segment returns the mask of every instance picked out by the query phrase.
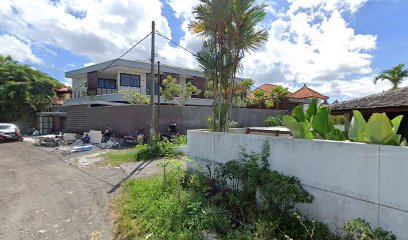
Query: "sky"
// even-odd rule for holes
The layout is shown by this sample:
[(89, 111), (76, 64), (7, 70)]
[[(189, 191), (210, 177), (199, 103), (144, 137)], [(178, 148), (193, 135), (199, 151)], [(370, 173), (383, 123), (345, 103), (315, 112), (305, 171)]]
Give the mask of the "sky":
[[(254, 52), (245, 55), (239, 76), (254, 79), (256, 86), (266, 83), (283, 85), (293, 91), (306, 84), (310, 87), (330, 97), (330, 101), (352, 99), (387, 90), (392, 86), (384, 80), (375, 85), (372, 80), (379, 73), (400, 63), (408, 63), (408, 33), (406, 29), (408, 4), (407, 0), (276, 0), (259, 1), (268, 5), (266, 18), (258, 25), (269, 33), (268, 41)], [(150, 32), (152, 19), (158, 31), (192, 52), (198, 52), (202, 46), (202, 40), (188, 30), (188, 25), (194, 18), (192, 10), (199, 0), (52, 0), (2, 0), (0, 7), (0, 55), (11, 55), (20, 62), (42, 71), (68, 85), (72, 84), (71, 80), (64, 77), (64, 72), (76, 69), (95, 63), (117, 58)], [(200, 68), (192, 55), (161, 37), (156, 36), (156, 54), (161, 63), (189, 68)], [(150, 61), (150, 39), (148, 38), (126, 55), (124, 59)], [(402, 85), (408, 86), (408, 79)]]

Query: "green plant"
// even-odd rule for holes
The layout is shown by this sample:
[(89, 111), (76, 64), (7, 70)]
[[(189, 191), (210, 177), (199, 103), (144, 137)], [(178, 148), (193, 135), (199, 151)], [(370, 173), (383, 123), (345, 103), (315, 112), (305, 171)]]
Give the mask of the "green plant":
[(408, 77), (408, 69), (404, 69), (405, 64), (399, 64), (391, 69), (383, 71), (381, 74), (375, 77), (374, 82), (376, 84), (378, 80), (388, 80), (393, 85), (391, 89), (392, 90), (394, 90), (398, 88), (404, 78)]
[(283, 121), (282, 116), (270, 116), (266, 118), (264, 122), (265, 122), (266, 126), (270, 127), (279, 126), (283, 126)]
[(349, 240), (395, 240), (397, 239), (395, 235), (391, 232), (385, 231), (384, 229), (380, 228), (373, 229), (368, 222), (363, 219), (359, 218), (355, 219), (353, 219), (348, 221), (344, 226), (344, 230), (346, 231), (346, 239)]
[(187, 135), (177, 135), (179, 136), (175, 136), (174, 139), (173, 143), (177, 145), (187, 145)]
[(344, 125), (345, 123), (345, 116), (343, 115), (331, 115), (330, 118), (331, 116), (331, 120), (334, 125)]
[(166, 76), (168, 77), (162, 81), (163, 87), (162, 94), (163, 98), (167, 101), (174, 101), (180, 106), (184, 106), (187, 102), (187, 101), (192, 95), (196, 95), (201, 93), (201, 90), (200, 90), (190, 82), (188, 82), (184, 85), (178, 84), (176, 79), (170, 76)]
[(331, 110), (327, 107), (319, 107), (316, 99), (312, 99), (305, 113), (302, 107), (298, 106), (293, 109), (291, 116), (283, 116), (282, 119), (283, 123), (291, 132), (294, 137), (299, 138), (312, 139), (316, 137), (317, 135), (325, 139), (330, 140), (335, 140), (342, 141), (346, 139), (343, 133), (339, 130), (335, 128), (330, 117)]
[(398, 116), (391, 120), (387, 117), (385, 113), (373, 113), (368, 122), (366, 122), (360, 111), (355, 110), (353, 113), (353, 117), (351, 121), (349, 130), (348, 135), (350, 140), (358, 142), (372, 143), (377, 144), (400, 145), (406, 141), (401, 141), (401, 135), (397, 133), (401, 122), (403, 117), (402, 115)]
[(193, 8), (193, 15), (195, 20), (189, 24), (189, 29), (204, 39), (205, 43), (203, 48), (197, 55), (197, 59), (204, 72), (205, 77), (211, 80), (213, 88), (214, 106), (213, 122), (216, 131), (227, 131), (233, 97), (233, 93), (236, 86), (236, 75), (240, 67), (245, 54), (254, 51), (267, 41), (268, 33), (264, 30), (258, 28), (259, 24), (266, 16), (266, 4), (258, 4), (254, 1), (241, 1), (210, 0), (201, 2)]
[(134, 89), (130, 88), (126, 89), (123, 89), (119, 90), (119, 93), (123, 95), (123, 98), (131, 104), (148, 104), (150, 103), (150, 99), (144, 94)]

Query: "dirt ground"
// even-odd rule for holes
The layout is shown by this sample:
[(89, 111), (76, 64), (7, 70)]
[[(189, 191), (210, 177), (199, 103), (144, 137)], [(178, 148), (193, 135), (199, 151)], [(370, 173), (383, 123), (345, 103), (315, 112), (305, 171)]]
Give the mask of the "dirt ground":
[(155, 161), (132, 163), (127, 164), (121, 167), (109, 167), (97, 165), (102, 160), (101, 153), (108, 150), (94, 150), (87, 152), (64, 155), (52, 149), (34, 146), (30, 143), (23, 142), (0, 144), (0, 239), (90, 239), (94, 240), (101, 239), (111, 239), (111, 218), (109, 206), (111, 197), (118, 193), (122, 182), (130, 177), (144, 177), (157, 173), (160, 169)]

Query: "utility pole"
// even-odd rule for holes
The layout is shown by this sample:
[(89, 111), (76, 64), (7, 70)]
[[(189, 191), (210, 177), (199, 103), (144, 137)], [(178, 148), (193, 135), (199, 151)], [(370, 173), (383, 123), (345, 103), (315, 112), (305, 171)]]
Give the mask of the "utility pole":
[(155, 75), (154, 69), (155, 59), (154, 61), (155, 55), (155, 23), (156, 22), (152, 21), (151, 44), (151, 85), (150, 89), (151, 89), (150, 93), (151, 109), (151, 120), (150, 139), (150, 144), (153, 144), (153, 140), (155, 133), (155, 112), (154, 105), (155, 85), (155, 79), (154, 75)]
[(158, 94), (158, 105), (157, 110), (158, 108), (157, 115), (157, 128), (156, 128), (159, 133), (160, 131), (159, 127), (160, 125), (160, 92), (161, 82), (160, 65), (160, 61), (157, 62), (158, 68), (158, 91), (159, 89)]

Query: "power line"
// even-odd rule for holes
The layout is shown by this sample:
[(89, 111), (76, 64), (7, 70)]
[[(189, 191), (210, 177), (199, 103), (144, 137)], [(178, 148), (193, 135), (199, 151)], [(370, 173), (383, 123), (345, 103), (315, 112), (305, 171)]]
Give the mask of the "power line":
[[(134, 48), (147, 38), (149, 36), (153, 33), (151, 32), (149, 33), (143, 38), (135, 44), (129, 49), (119, 57), (117, 58), (113, 61), (106, 67), (101, 70), (101, 73), (105, 71), (105, 70), (111, 66), (123, 57), (128, 53)], [(88, 82), (84, 82), (84, 83), (80, 85), (80, 86), (75, 89), (71, 90), (73, 92), (77, 90), (86, 84)]]
[(117, 58), (111, 63), (109, 65), (100, 71), (102, 72), (111, 66), (116, 62), (122, 58), (122, 57), (128, 53), (135, 47), (139, 44), (149, 36), (152, 34), (151, 32), (148, 34), (134, 45), (128, 50), (124, 53), (118, 58)]
[(160, 33), (161, 32), (156, 31), (157, 34), (162, 37), (166, 39), (177, 46), (193, 55), (194, 56), (196, 57), (197, 55), (191, 51), (182, 46), (175, 42), (171, 39)]

